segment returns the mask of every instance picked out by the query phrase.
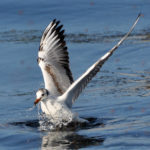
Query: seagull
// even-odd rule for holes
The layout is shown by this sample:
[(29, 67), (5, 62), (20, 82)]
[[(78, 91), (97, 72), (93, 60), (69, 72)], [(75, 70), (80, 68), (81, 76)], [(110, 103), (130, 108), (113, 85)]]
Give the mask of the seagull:
[(83, 90), (92, 79), (100, 70), (103, 65), (113, 53), (123, 42), (129, 35), (132, 31), (136, 25), (140, 18), (141, 14), (139, 14), (134, 23), (127, 34), (123, 37), (121, 39), (116, 45), (105, 54), (101, 57), (92, 65), (76, 80), (73, 79), (73, 77), (69, 64), (69, 57), (65, 40), (64, 30), (63, 29), (63, 25), (59, 24), (61, 23), (55, 19), (48, 25), (43, 34), (41, 40), (38, 54), (38, 58), (37, 61), (41, 69), (43, 75), (45, 86), (45, 88), (40, 88), (36, 93), (36, 99), (34, 102), (35, 105), (40, 102), (42, 113), (44, 113), (47, 117), (52, 118), (55, 120), (67, 121), (68, 117), (71, 121), (84, 121), (79, 117), (72, 112), (72, 106), (76, 100)]

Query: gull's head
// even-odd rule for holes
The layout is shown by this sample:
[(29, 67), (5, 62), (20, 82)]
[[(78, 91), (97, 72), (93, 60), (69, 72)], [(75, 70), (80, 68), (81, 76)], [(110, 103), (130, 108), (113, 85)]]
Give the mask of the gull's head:
[(44, 88), (40, 89), (36, 92), (36, 100), (34, 102), (35, 105), (39, 102), (47, 98), (49, 94), (48, 90), (46, 89), (42, 89)]

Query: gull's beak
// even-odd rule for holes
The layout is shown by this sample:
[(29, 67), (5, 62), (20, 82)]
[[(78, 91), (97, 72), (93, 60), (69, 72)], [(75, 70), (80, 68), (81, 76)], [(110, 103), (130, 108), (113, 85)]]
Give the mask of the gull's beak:
[(35, 105), (42, 99), (40, 98), (39, 98), (34, 101), (34, 105)]

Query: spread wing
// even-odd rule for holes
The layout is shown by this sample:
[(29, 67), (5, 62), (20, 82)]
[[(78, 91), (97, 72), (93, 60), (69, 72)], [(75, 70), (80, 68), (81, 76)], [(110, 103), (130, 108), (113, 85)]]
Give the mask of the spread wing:
[(113, 53), (122, 43), (128, 36), (132, 31), (137, 23), (141, 15), (140, 13), (133, 25), (130, 29), (129, 31), (117, 44), (103, 56), (96, 62), (82, 75), (73, 83), (63, 95), (59, 97), (59, 100), (65, 101), (68, 106), (71, 107), (75, 100), (86, 86), (94, 76), (95, 76), (102, 66), (106, 61)]
[(63, 25), (59, 25), (60, 22), (55, 20), (53, 20), (47, 27), (44, 32), (41, 39), (40, 46), (38, 54), (38, 63), (41, 69), (43, 75), (45, 86), (45, 88), (52, 94), (50, 95), (57, 96), (62, 95), (68, 88), (71, 84), (72, 84), (73, 80), (72, 74), (69, 65), (69, 57), (68, 55), (66, 43), (64, 39), (65, 38), (64, 34), (64, 30), (62, 30)]

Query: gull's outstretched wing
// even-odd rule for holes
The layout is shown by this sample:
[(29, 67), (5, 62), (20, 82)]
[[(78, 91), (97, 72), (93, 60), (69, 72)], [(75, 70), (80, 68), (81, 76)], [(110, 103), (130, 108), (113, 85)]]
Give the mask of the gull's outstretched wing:
[(54, 96), (59, 96), (63, 94), (68, 88), (71, 84), (72, 84), (73, 80), (72, 74), (69, 65), (69, 58), (67, 50), (66, 43), (64, 39), (64, 30), (62, 30), (63, 25), (59, 25), (60, 22), (55, 20), (53, 20), (47, 27), (44, 32), (41, 39), (40, 46), (38, 54), (38, 62), (42, 72), (45, 84), (45, 88)]
[(136, 20), (133, 25), (130, 29), (129, 31), (117, 44), (103, 56), (95, 63), (82, 75), (73, 83), (72, 84), (68, 89), (63, 95), (59, 97), (59, 100), (65, 101), (69, 108), (70, 107), (71, 107), (75, 100), (86, 86), (89, 82), (97, 73), (105, 62), (113, 53), (122, 43), (128, 36), (132, 31), (136, 25), (141, 15), (142, 14), (139, 14)]

